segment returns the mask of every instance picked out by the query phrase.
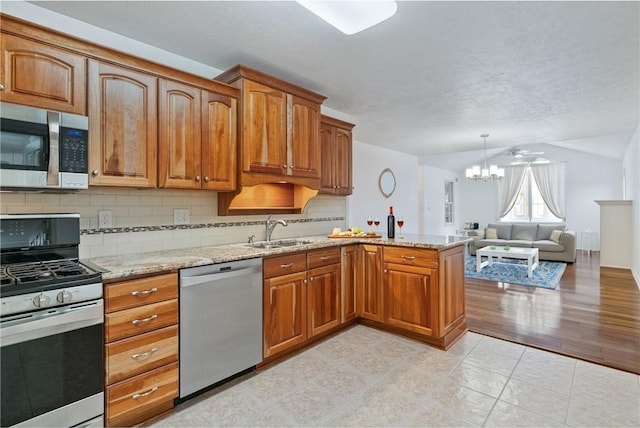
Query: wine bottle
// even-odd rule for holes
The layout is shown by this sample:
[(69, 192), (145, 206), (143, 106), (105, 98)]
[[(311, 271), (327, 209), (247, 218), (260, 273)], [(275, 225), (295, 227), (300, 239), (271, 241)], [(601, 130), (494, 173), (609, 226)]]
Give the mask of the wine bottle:
[(393, 213), (393, 208), (391, 205), (389, 208), (389, 214), (387, 218), (387, 235), (389, 239), (394, 239), (395, 237), (395, 217)]

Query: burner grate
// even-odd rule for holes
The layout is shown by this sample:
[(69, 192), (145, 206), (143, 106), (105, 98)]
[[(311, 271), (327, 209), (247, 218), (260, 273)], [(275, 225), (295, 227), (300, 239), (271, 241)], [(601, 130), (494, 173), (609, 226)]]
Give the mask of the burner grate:
[(26, 284), (41, 281), (49, 281), (58, 278), (65, 278), (84, 275), (88, 274), (87, 270), (76, 262), (71, 260), (56, 260), (58, 261), (30, 263), (13, 264), (6, 267), (5, 272), (3, 272), (3, 285), (5, 276), (9, 284), (11, 280), (18, 284)]

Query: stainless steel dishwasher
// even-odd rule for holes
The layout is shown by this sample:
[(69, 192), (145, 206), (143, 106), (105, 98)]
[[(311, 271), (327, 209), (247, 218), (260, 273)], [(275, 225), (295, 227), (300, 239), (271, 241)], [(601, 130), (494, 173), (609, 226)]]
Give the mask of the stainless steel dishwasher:
[(180, 272), (180, 398), (183, 398), (248, 369), (253, 369), (262, 359), (262, 258), (255, 258), (241, 261), (184, 269)]

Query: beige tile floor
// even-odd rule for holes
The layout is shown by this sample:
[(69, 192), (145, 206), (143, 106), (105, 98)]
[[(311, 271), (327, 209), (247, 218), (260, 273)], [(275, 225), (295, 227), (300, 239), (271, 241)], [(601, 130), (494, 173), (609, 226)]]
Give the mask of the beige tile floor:
[(154, 427), (219, 426), (327, 426), (402, 426), (467, 426), (544, 427), (551, 426), (640, 427), (640, 376), (469, 332), (447, 352), (410, 340), (362, 326), (356, 326), (268, 369), (249, 375), (181, 404), (170, 414), (151, 423)]

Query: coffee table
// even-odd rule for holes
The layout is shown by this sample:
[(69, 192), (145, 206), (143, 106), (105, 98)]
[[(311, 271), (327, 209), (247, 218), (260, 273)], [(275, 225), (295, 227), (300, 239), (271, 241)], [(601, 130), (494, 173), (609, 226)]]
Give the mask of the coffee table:
[[(533, 270), (537, 268), (539, 264), (539, 252), (538, 248), (532, 248), (510, 247), (507, 249), (501, 246), (486, 246), (476, 251), (476, 271), (480, 272), (483, 267), (492, 265), (492, 258), (495, 257), (499, 260), (503, 258), (520, 259), (527, 260), (528, 268), (528, 277), (531, 277)], [(486, 261), (482, 262), (481, 259), (482, 256), (488, 257)]]

